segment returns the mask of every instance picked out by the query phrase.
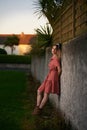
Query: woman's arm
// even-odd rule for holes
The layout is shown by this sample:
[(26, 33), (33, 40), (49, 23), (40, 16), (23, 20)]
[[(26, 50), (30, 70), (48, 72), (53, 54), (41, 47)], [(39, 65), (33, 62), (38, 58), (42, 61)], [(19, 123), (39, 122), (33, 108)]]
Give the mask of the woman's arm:
[(60, 66), (57, 66), (58, 74), (59, 76), (61, 74), (62, 70)]

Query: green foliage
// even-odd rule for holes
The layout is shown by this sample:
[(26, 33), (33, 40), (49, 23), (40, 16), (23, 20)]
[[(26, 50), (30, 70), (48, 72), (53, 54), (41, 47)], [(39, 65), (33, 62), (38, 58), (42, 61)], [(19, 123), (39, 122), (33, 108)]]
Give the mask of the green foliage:
[(33, 44), (32, 46), (31, 55), (34, 55), (41, 56), (45, 54), (45, 49), (43, 48), (39, 48), (37, 44)]
[(43, 27), (41, 25), (41, 29), (36, 29), (36, 31), (38, 39), (37, 38), (38, 42), (38, 46), (40, 47), (44, 47), (44, 48), (48, 47), (52, 45), (52, 29), (48, 26), (50, 25), (47, 25)]
[(18, 45), (19, 39), (16, 35), (11, 35), (13, 36), (8, 36), (6, 41), (5, 42), (5, 46), (9, 46)]
[(14, 48), (15, 50), (14, 45), (18, 45), (19, 43), (19, 38), (15, 35), (11, 35), (13, 36), (8, 36), (7, 39), (4, 44), (4, 47), (8, 46), (12, 49), (11, 50), (12, 55), (13, 53)]
[[(53, 25), (57, 15), (58, 9), (60, 9), (61, 5), (61, 4), (56, 1), (58, 0), (37, 0), (37, 2), (35, 2), (36, 11), (34, 12), (37, 13), (39, 16), (39, 18), (44, 15), (48, 20), (50, 23), (52, 27)], [(62, 3), (63, 0), (59, 1)]]
[(45, 53), (45, 49), (50, 46), (52, 46), (53, 39), (52, 38), (52, 27), (51, 29), (50, 25), (46, 24), (46, 26), (42, 27), (41, 25), (41, 29), (37, 28), (39, 29), (36, 29), (37, 37), (36, 43), (31, 45), (33, 46), (32, 47), (31, 54), (43, 55)]
[(0, 63), (11, 63), (24, 64), (30, 64), (31, 62), (31, 56), (29, 55), (22, 56), (20, 55), (0, 55)]
[(6, 56), (7, 53), (5, 49), (0, 48), (0, 54), (5, 54)]
[(52, 27), (53, 29), (55, 21), (60, 14), (61, 16), (61, 12), (64, 11), (67, 6), (71, 4), (73, 0), (58, 0), (60, 1), (56, 0), (38, 0), (34, 2), (34, 5), (36, 9), (35, 12), (39, 17), (39, 18), (43, 16), (45, 16), (48, 20)]

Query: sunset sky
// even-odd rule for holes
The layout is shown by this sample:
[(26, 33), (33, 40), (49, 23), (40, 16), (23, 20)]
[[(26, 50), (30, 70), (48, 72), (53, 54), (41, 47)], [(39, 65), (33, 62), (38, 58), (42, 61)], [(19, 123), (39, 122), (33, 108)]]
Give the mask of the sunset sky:
[(0, 1), (0, 34), (21, 34), (19, 33), (24, 32), (26, 34), (33, 34), (35, 33), (35, 29), (39, 28), (40, 26), (44, 26), (47, 21), (46, 18), (42, 17), (43, 18), (38, 19), (38, 16), (34, 13), (35, 11), (35, 5), (32, 5), (35, 3), (33, 2), (38, 0), (1, 0)]

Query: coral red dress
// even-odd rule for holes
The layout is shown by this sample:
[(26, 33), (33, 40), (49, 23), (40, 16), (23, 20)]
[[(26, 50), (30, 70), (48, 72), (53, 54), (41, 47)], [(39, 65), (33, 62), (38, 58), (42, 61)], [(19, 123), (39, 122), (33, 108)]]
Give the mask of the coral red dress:
[(38, 89), (40, 92), (44, 92), (43, 91), (47, 93), (52, 93), (59, 94), (59, 78), (58, 73), (57, 66), (60, 66), (60, 59), (59, 61), (56, 57), (52, 57), (50, 60), (49, 65), (48, 63), (49, 70), (48, 74), (46, 78)]

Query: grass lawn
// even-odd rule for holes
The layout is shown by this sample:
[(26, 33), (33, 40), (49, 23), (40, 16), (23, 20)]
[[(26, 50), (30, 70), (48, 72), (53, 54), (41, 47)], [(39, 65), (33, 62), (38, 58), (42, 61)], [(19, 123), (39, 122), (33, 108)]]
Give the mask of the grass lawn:
[(37, 130), (37, 124), (36, 126), (37, 118), (37, 117), (32, 116), (32, 113), (34, 108), (36, 97), (36, 91), (38, 84), (37, 82), (36, 85), (32, 77), (25, 72), (19, 71), (11, 71), (13, 70), (1, 71), (0, 69), (0, 130)]
[(21, 130), (21, 126), (20, 124), (23, 118), (25, 113), (24, 104), (23, 100), (26, 98), (24, 93), (26, 88), (26, 74), (25, 72), (11, 71), (0, 71), (0, 130)]
[(33, 110), (36, 102), (36, 91), (38, 86), (40, 85), (39, 82), (35, 81), (30, 74), (28, 76), (26, 72), (18, 71), (0, 71), (0, 130), (71, 130), (71, 128), (70, 124), (67, 126), (64, 119), (61, 115), (61, 114), (56, 112), (51, 106), (49, 102), (48, 102), (43, 111), (43, 114), (39, 116), (33, 116), (32, 113)]

